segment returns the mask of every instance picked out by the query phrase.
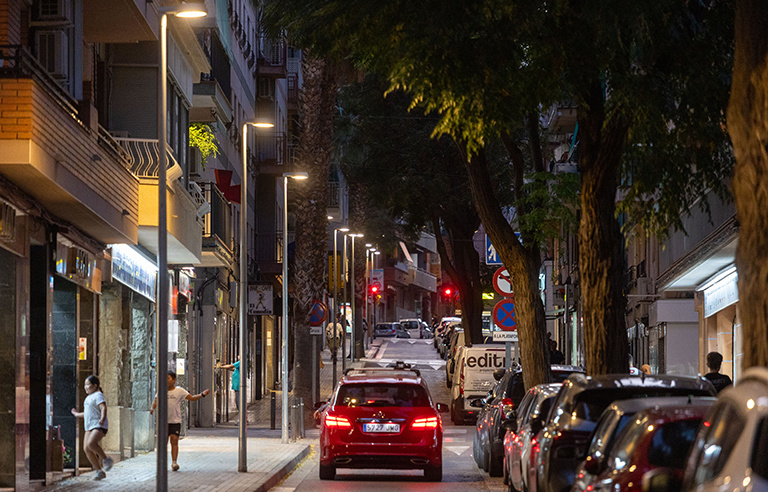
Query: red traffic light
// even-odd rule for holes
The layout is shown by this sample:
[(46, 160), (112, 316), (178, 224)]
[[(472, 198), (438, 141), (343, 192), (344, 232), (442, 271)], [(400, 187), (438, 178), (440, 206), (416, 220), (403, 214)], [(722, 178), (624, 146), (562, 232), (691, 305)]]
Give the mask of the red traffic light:
[(452, 289), (450, 288), (445, 288), (444, 291), (444, 295), (447, 296), (451, 296), (452, 294)]
[(379, 286), (375, 284), (371, 284), (368, 289), (369, 295), (373, 296), (377, 296), (379, 292)]

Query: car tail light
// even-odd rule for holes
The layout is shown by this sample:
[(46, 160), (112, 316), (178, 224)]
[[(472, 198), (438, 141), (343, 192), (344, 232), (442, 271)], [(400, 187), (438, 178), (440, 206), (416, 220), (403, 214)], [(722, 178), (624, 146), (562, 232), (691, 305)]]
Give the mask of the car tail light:
[(514, 406), (513, 401), (509, 398), (503, 398), (501, 402), (503, 415), (508, 418), (512, 412)]
[(418, 418), (413, 421), (410, 427), (415, 430), (435, 429), (438, 427), (439, 423), (438, 417), (433, 416), (433, 417)]
[(341, 429), (351, 429), (352, 425), (350, 421), (345, 417), (326, 414), (325, 419), (325, 423), (326, 427), (330, 428)]
[(464, 379), (463, 365), (463, 361), (460, 370), (459, 390), (460, 395), (464, 396), (464, 383), (465, 377)]

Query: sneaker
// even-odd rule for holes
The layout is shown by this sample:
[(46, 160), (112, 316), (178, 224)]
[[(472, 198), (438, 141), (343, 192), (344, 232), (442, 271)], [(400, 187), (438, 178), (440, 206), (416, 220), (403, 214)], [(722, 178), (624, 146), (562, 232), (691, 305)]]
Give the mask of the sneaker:
[(114, 463), (113, 459), (109, 458), (104, 459), (103, 461), (103, 465), (102, 467), (105, 472), (110, 470), (112, 467)]
[(178, 471), (180, 468), (178, 464), (177, 463), (173, 463), (172, 466), (172, 471)]
[(98, 470), (96, 475), (95, 480), (102, 480), (106, 478), (106, 473), (102, 470)]

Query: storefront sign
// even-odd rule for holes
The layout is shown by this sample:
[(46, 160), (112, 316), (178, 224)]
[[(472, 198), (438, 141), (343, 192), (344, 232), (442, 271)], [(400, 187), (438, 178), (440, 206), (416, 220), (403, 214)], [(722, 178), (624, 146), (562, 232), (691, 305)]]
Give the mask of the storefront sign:
[(79, 337), (78, 350), (78, 359), (81, 360), (87, 360), (87, 338), (81, 337), (80, 339)]
[(704, 305), (705, 309), (704, 316), (708, 317), (729, 306), (736, 303), (739, 300), (737, 282), (738, 278), (736, 271), (733, 272), (704, 290)]
[(95, 292), (100, 293), (101, 289), (101, 270), (96, 267), (96, 261), (93, 255), (84, 249), (79, 247), (64, 237), (59, 237), (56, 246), (56, 254), (55, 269), (58, 274), (86, 288)]
[(112, 275), (114, 279), (129, 287), (140, 294), (153, 301), (155, 298), (155, 289), (157, 266), (151, 262), (128, 245), (115, 244), (111, 246), (112, 248)]
[(273, 288), (271, 284), (256, 284), (248, 286), (248, 315), (273, 315)]

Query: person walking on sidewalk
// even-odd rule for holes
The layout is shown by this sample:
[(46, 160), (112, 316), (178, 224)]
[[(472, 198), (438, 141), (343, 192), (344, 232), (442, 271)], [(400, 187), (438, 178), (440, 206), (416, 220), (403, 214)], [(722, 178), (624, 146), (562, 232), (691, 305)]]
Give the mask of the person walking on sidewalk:
[[(167, 385), (168, 437), (171, 444), (172, 466), (172, 471), (178, 471), (180, 467), (177, 463), (179, 449), (178, 445), (181, 428), (181, 404), (183, 400), (196, 401), (208, 395), (211, 391), (208, 389), (197, 395), (192, 395), (182, 388), (175, 386), (176, 380), (176, 373), (168, 370)], [(157, 396), (155, 398), (149, 413), (152, 415), (157, 406)]]
[(703, 376), (710, 381), (718, 393), (728, 386), (732, 385), (732, 380), (728, 375), (722, 374), (719, 372), (721, 368), (723, 357), (719, 352), (709, 352), (706, 357), (706, 364), (710, 371), (710, 372)]
[(106, 401), (101, 388), (99, 379), (94, 375), (90, 375), (85, 379), (84, 388), (87, 395), (84, 402), (83, 412), (77, 412), (75, 408), (71, 408), (72, 415), (77, 418), (83, 418), (85, 433), (83, 443), (85, 453), (93, 468), (97, 473), (96, 480), (101, 480), (107, 477), (105, 471), (109, 471), (113, 464), (113, 460), (107, 456), (100, 444), (101, 441), (108, 431), (108, 425)]

